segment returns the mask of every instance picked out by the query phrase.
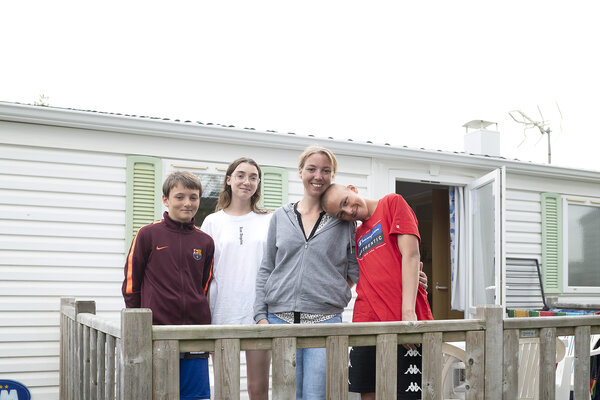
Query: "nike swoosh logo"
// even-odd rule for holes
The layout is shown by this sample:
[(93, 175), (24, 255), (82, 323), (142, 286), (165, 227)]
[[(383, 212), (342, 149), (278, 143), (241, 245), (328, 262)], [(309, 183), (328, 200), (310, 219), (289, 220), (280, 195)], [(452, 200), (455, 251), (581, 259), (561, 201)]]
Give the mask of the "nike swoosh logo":
[(163, 247), (156, 246), (156, 250), (159, 251), (164, 249), (168, 247), (169, 246), (161, 246)]

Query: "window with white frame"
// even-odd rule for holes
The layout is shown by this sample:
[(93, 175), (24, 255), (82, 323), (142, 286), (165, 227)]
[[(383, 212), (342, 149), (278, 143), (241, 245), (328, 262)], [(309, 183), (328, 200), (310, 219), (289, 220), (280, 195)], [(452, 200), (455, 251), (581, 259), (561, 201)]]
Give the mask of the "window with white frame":
[(202, 186), (202, 194), (198, 211), (195, 216), (195, 224), (200, 227), (206, 216), (214, 212), (220, 191), (223, 185), (227, 164), (221, 163), (192, 162), (176, 160), (164, 160), (164, 177), (168, 176), (171, 172), (185, 170), (195, 174), (200, 179)]
[(570, 292), (600, 292), (600, 199), (563, 197), (562, 217), (563, 239), (563, 290)]

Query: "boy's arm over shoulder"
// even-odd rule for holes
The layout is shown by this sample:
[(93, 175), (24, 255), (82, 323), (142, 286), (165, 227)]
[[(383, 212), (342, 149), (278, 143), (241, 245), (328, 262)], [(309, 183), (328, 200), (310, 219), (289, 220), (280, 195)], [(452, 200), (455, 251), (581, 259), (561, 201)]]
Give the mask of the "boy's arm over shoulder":
[(151, 252), (151, 241), (146, 227), (142, 227), (138, 231), (133, 240), (128, 254), (125, 261), (124, 272), (124, 281), (122, 287), (122, 294), (127, 308), (141, 308), (141, 288), (144, 277), (148, 259)]
[(357, 227), (356, 222), (350, 222), (349, 225), (350, 234), (349, 235), (349, 246), (347, 260), (348, 258), (348, 265), (347, 280), (350, 287), (351, 287), (358, 282), (359, 274), (359, 268), (358, 261), (356, 255), (356, 229)]

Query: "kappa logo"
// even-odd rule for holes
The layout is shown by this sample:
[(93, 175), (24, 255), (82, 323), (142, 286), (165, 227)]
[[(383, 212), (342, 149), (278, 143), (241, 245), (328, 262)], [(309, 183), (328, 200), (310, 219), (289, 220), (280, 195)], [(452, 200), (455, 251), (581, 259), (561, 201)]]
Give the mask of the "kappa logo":
[(421, 390), (420, 386), (415, 382), (411, 382), (411, 383), (405, 391), (406, 392), (420, 392)]
[(412, 364), (410, 364), (408, 368), (404, 374), (420, 374), (421, 372), (417, 366)]
[(0, 400), (31, 400), (31, 395), (27, 387), (20, 383), (15, 381), (10, 380), (0, 379)]
[(414, 357), (421, 356), (421, 355), (418, 350), (414, 349), (410, 349), (405, 353), (404, 357)]
[(193, 253), (192, 255), (195, 260), (200, 260), (202, 257), (202, 249), (193, 249)]

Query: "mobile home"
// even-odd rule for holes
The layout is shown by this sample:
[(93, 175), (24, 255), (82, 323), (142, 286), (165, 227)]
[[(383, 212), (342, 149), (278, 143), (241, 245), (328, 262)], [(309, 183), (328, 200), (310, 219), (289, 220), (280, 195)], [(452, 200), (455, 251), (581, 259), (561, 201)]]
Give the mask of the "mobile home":
[[(317, 144), (330, 148), (338, 157), (340, 171), (334, 181), (354, 185), (368, 197), (377, 198), (394, 191), (403, 195), (416, 212), (420, 224), (422, 257), (429, 280), (430, 301), (436, 319), (469, 318), (478, 304), (498, 304), (509, 307), (537, 307), (545, 301), (549, 307), (600, 307), (600, 172), (551, 166), (506, 159), (499, 155), (498, 135), (483, 124), (470, 130), (469, 152), (459, 153), (418, 149), (233, 127), (215, 124), (26, 105), (0, 102), (0, 353), (0, 379), (10, 379), (26, 384), (35, 399), (58, 399), (58, 333), (60, 297), (90, 298), (96, 301), (98, 313), (117, 318), (123, 304), (120, 292), (125, 254), (136, 228), (161, 216), (160, 188), (164, 177), (174, 170), (191, 170), (203, 180), (204, 192), (197, 222), (212, 210), (228, 163), (239, 156), (250, 156), (263, 166), (264, 206), (271, 208), (300, 199), (303, 188), (297, 172), (297, 158), (306, 145)], [(534, 279), (520, 277), (524, 270), (536, 271), (540, 267), (543, 297)]]

